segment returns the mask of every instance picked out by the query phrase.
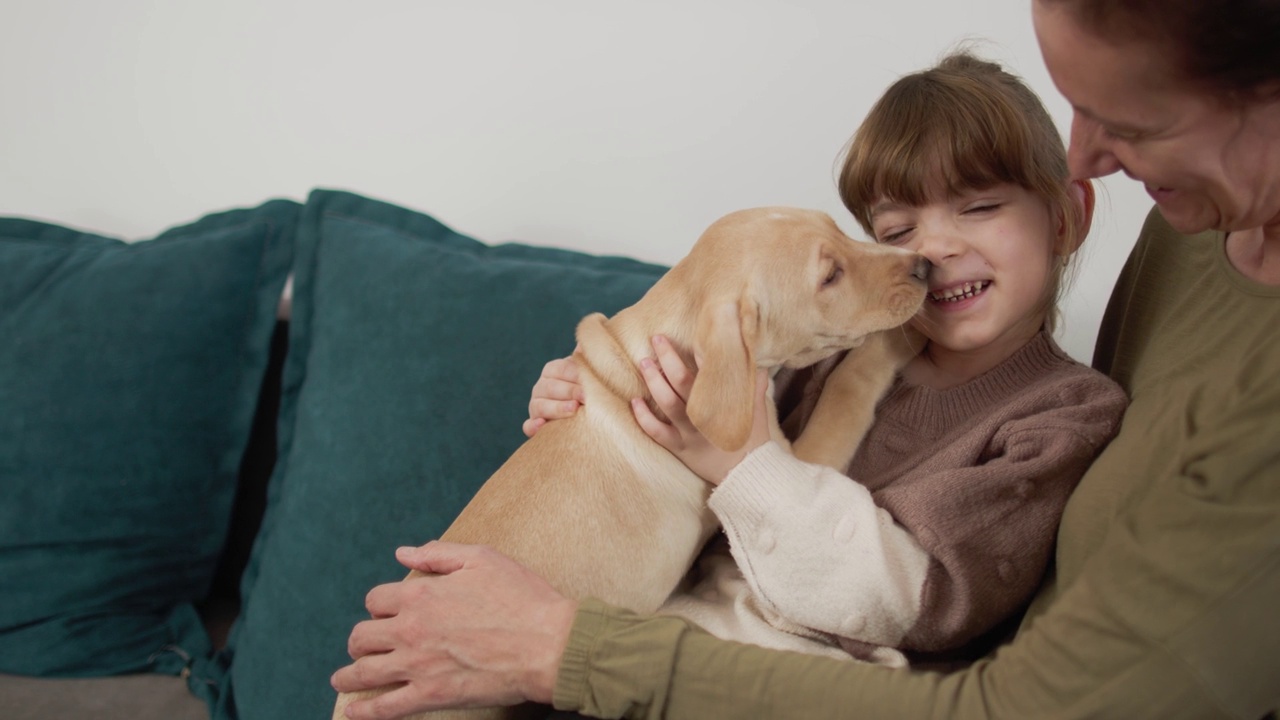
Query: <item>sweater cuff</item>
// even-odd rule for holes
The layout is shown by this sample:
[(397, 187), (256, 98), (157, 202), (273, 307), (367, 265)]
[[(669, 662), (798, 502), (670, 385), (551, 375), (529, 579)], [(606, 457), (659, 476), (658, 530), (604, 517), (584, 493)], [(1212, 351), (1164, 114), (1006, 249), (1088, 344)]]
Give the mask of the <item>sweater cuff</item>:
[(607, 627), (610, 607), (602, 602), (589, 598), (580, 602), (560, 664), (553, 693), (552, 704), (558, 710), (576, 711), (583, 707), (583, 699), (587, 691), (587, 681), (590, 665), (590, 657), (595, 647), (597, 638), (601, 636)]
[(783, 498), (790, 494), (785, 490), (796, 486), (788, 480), (799, 474), (812, 478), (811, 467), (771, 440), (755, 449), (742, 460), (710, 495), (708, 506), (723, 523), (730, 517), (737, 526), (747, 525), (754, 526), (780, 505)]

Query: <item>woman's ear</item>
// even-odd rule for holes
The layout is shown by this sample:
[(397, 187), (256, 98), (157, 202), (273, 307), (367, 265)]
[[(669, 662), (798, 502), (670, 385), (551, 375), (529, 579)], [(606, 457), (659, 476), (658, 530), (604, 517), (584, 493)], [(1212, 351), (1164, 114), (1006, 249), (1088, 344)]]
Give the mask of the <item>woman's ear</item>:
[(1069, 191), (1071, 205), (1069, 211), (1076, 220), (1075, 224), (1068, 222), (1066, 217), (1059, 218), (1058, 235), (1055, 249), (1055, 253), (1065, 258), (1070, 256), (1080, 247), (1088, 233), (1092, 222), (1096, 199), (1095, 188), (1089, 179), (1071, 180)]

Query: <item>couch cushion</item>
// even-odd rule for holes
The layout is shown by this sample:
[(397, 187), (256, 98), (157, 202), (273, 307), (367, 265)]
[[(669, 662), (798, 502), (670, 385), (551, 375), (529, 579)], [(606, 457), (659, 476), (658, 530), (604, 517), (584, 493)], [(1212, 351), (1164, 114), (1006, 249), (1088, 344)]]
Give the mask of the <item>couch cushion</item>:
[(145, 241), (130, 243), (43, 222), (0, 218), (0, 471), (5, 496), (0, 505), (0, 577), (7, 578), (0, 613), (0, 672), (28, 675), (86, 676), (149, 671), (176, 674), (211, 651), (193, 606), (207, 592), (227, 530), (237, 471), (246, 445), (267, 358), (278, 299), (289, 269), (299, 203), (275, 200), (258, 208), (216, 214)]
[(280, 457), (271, 483), (267, 515), (243, 583), (246, 603), (228, 649), (231, 693), (220, 712), (222, 717), (267, 718), (328, 717), (335, 698), (327, 678), (346, 661), (346, 639), (354, 623), (367, 617), (362, 599), (374, 584), (401, 579), (406, 571), (392, 558), (395, 547), (437, 538), (480, 485), (521, 442), (529, 392), (545, 361), (571, 352), (577, 320), (591, 311), (613, 312), (637, 300), (665, 269), (639, 262), (515, 244), (487, 246), (416, 212), (345, 193), (319, 190), (309, 198), (299, 232), (289, 353), (286, 361), (280, 425)]

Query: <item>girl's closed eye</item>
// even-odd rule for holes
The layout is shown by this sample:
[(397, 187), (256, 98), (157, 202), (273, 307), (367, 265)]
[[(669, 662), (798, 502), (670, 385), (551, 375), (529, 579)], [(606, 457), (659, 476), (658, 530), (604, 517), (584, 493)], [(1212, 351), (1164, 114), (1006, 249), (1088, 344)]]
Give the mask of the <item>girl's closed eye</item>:
[(972, 205), (964, 209), (964, 214), (979, 214), (996, 212), (1004, 203), (993, 201), (984, 201)]
[(895, 229), (897, 228), (881, 233), (877, 233), (877, 241), (884, 244), (897, 245), (906, 242), (910, 233), (913, 228)]

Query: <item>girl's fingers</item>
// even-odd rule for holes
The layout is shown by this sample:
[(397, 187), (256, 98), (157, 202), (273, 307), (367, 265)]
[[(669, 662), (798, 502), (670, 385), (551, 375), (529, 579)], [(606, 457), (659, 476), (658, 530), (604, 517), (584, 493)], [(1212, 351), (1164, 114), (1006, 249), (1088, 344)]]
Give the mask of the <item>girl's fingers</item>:
[(542, 426), (546, 424), (547, 420), (542, 418), (528, 418), (522, 425), (522, 431), (528, 438), (532, 438)]
[(579, 381), (578, 365), (569, 357), (551, 360), (545, 364), (540, 377), (561, 380), (576, 385)]
[(658, 419), (642, 399), (636, 398), (631, 401), (633, 414), (641, 428), (650, 438), (669, 451), (674, 453), (681, 449), (680, 436), (679, 432), (670, 425)]
[(659, 367), (656, 360), (647, 357), (640, 360), (640, 369), (647, 387), (657, 406), (669, 419), (674, 424), (688, 424), (684, 398), (677, 393)]
[(668, 339), (663, 336), (659, 335), (653, 337), (651, 342), (658, 363), (669, 384), (682, 401), (687, 401), (694, 381), (695, 373), (688, 368), (681, 357), (675, 350)]
[(575, 399), (563, 399), (535, 398), (529, 402), (529, 419), (558, 420), (573, 416), (581, 403)]
[(527, 436), (532, 437), (544, 423), (540, 421), (563, 419), (572, 416), (585, 398), (583, 389), (579, 380), (579, 371), (575, 362), (569, 358), (562, 358), (546, 363), (541, 374), (532, 389), (528, 407), (529, 419), (523, 424), (522, 429)]
[(577, 383), (558, 378), (541, 377), (535, 384), (531, 392), (531, 401), (546, 400), (566, 401), (570, 400), (581, 401), (584, 395), (582, 386)]

